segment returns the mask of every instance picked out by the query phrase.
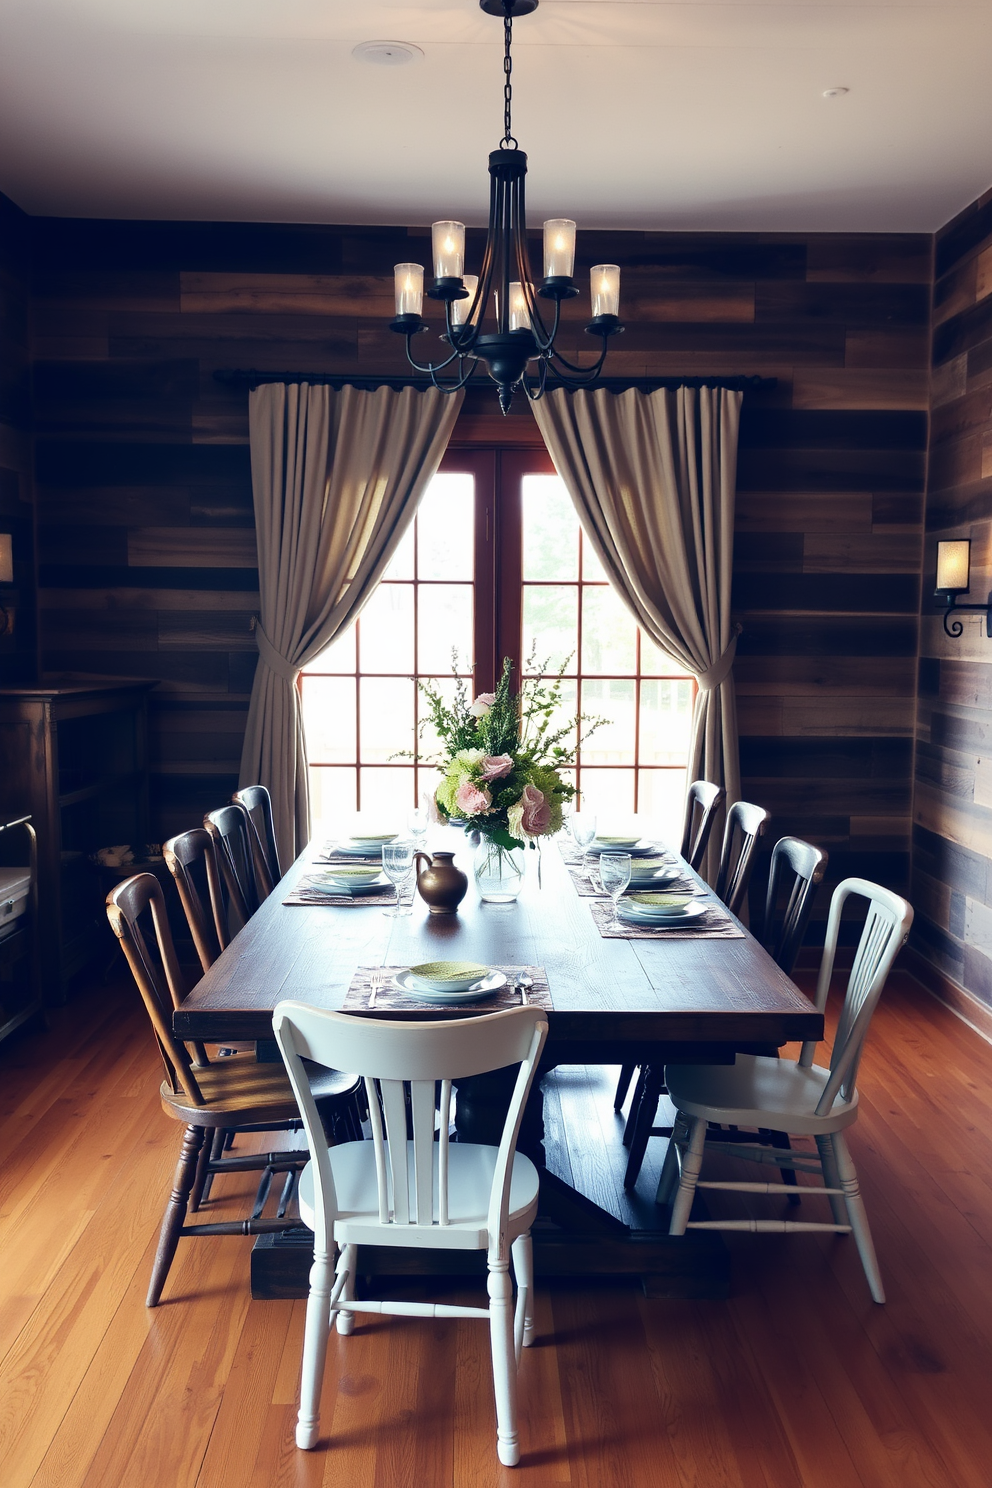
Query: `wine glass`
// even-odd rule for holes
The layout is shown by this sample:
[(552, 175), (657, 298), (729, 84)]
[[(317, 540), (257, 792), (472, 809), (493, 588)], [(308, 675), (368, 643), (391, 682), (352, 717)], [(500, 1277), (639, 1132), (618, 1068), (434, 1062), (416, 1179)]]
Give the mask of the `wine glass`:
[(599, 865), (600, 879), (603, 889), (611, 898), (613, 906), (613, 925), (618, 923), (617, 909), (619, 898), (630, 882), (631, 870), (631, 857), (629, 853), (604, 853), (600, 855)]
[(570, 828), (572, 837), (576, 846), (580, 851), (584, 862), (590, 845), (595, 838), (597, 827), (597, 819), (595, 813), (583, 810), (573, 812), (570, 818)]
[(387, 907), (383, 912), (386, 916), (394, 917), (412, 914), (412, 905), (403, 903), (401, 889), (411, 880), (414, 863), (414, 846), (412, 842), (384, 843), (382, 850), (382, 863), (384, 872), (396, 887), (396, 906)]
[(425, 810), (418, 806), (412, 809), (407, 818), (407, 828), (413, 840), (415, 850), (422, 850), (425, 844), (429, 823), (429, 819)]

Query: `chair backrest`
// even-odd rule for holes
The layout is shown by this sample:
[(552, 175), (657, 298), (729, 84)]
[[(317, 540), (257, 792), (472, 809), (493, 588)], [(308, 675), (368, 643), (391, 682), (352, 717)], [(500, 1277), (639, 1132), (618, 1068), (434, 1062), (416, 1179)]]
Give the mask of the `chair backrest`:
[(206, 972), (229, 942), (230, 936), (215, 843), (210, 834), (203, 827), (191, 829), (172, 838), (163, 845), (163, 853), (168, 869), (174, 878), (202, 969)]
[[(315, 1236), (318, 1250), (328, 1246), (337, 1206), (325, 1135), (301, 1060), (354, 1071), (364, 1077), (370, 1112), (377, 1179), (379, 1224), (434, 1229), (434, 1198), (437, 1194), (439, 1226), (448, 1224), (448, 1134), (453, 1080), (517, 1064), (519, 1068), (498, 1151), (488, 1216), (491, 1253), (504, 1247), (512, 1161), (523, 1110), (549, 1026), (544, 1011), (531, 1005), (464, 1019), (426, 1022), (393, 1022), (350, 1016), (287, 1000), (275, 1006), (273, 1026), (305, 1124), (313, 1164), (315, 1187)], [(434, 1141), (437, 1081), (440, 1085), (439, 1140)], [(412, 1131), (413, 1161), (410, 1175), (407, 1119), (408, 1099)]]
[(207, 813), (203, 821), (204, 827), (214, 840), (222, 879), (230, 901), (230, 909), (240, 922), (237, 929), (244, 925), (258, 907), (259, 901), (256, 889), (247, 814), (240, 806), (226, 805)]
[(256, 877), (260, 898), (270, 892), (282, 876), (276, 839), (270, 793), (265, 786), (259, 785), (250, 785), (237, 790), (231, 798), (232, 804), (241, 806), (247, 814), (251, 838)]
[[(804, 937), (818, 886), (822, 881), (828, 861), (828, 853), (796, 837), (783, 837), (776, 843), (772, 853), (767, 889), (763, 930), (763, 944), (781, 969), (791, 976)], [(777, 915), (779, 899), (783, 893), (787, 895), (780, 922)]]
[(744, 901), (753, 865), (755, 849), (758, 839), (764, 832), (771, 815), (760, 806), (738, 800), (728, 809), (719, 867), (714, 892), (735, 915)]
[(690, 784), (687, 791), (681, 853), (689, 866), (698, 871), (702, 863), (717, 814), (725, 799), (726, 792), (723, 788), (703, 780), (697, 780)]
[[(150, 1018), (165, 1068), (167, 1080), (174, 1093), (183, 1092), (193, 1105), (204, 1105), (186, 1046), (175, 1038), (172, 1029), (172, 1014), (185, 998), (187, 991), (172, 941), (162, 887), (154, 875), (141, 872), (116, 885), (107, 896), (107, 912), (111, 927), (119, 940)], [(197, 1065), (208, 1064), (206, 1052), (198, 1041), (190, 1045)], [(142, 922), (147, 911), (152, 936), (145, 933)]]
[[(825, 1010), (836, 953), (841, 916), (847, 899), (854, 894), (869, 900), (868, 914), (856, 950), (830, 1060), (830, 1076), (815, 1112), (820, 1116), (828, 1113), (838, 1092), (846, 1102), (853, 1097), (861, 1053), (871, 1019), (895, 957), (907, 939), (914, 915), (912, 907), (897, 894), (867, 880), (852, 878), (840, 882), (832, 896), (816, 996), (816, 1007)], [(812, 1064), (815, 1042), (805, 1042), (798, 1062), (807, 1067)]]

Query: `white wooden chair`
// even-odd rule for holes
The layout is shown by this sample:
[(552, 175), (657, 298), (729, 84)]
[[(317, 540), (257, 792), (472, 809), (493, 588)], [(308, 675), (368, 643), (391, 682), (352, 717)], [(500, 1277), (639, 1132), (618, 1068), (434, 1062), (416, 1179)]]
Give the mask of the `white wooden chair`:
[[(313, 1448), (318, 1437), (320, 1396), (331, 1313), (336, 1314), (338, 1333), (351, 1333), (355, 1312), (487, 1319), (490, 1325), (497, 1422), (497, 1454), (503, 1465), (516, 1466), (520, 1454), (516, 1415), (516, 1374), (521, 1348), (532, 1341), (532, 1259), (530, 1229), (538, 1204), (538, 1172), (527, 1157), (514, 1153), (520, 1121), (549, 1025), (542, 1010), (529, 1005), (493, 1014), (433, 1022), (388, 1022), (324, 1011), (293, 1001), (278, 1004), (272, 1022), (309, 1137), (311, 1160), (300, 1179), (300, 1213), (315, 1232), (315, 1257), (310, 1276), (296, 1441), (299, 1448)], [(359, 1244), (487, 1251), (489, 1306), (485, 1308), (412, 1302), (371, 1301), (355, 1299), (356, 1254)], [(519, 1068), (499, 1147), (448, 1142), (452, 1080), (514, 1065)], [(374, 1139), (327, 1148), (302, 1061), (353, 1068), (365, 1077)], [(440, 1082), (439, 1123), (435, 1141), (436, 1082)], [(516, 1308), (509, 1271), (511, 1254), (517, 1282)], [(408, 1141), (408, 1108), (413, 1136)]]
[[(680, 1236), (688, 1228), (773, 1232), (830, 1231), (853, 1234), (874, 1301), (883, 1303), (884, 1292), (857, 1177), (843, 1131), (858, 1118), (857, 1071), (869, 1024), (895, 956), (907, 938), (914, 910), (901, 897), (869, 881), (853, 878), (840, 882), (832, 897), (816, 996), (817, 1009), (825, 1009), (835, 957), (841, 916), (847, 899), (854, 894), (869, 900), (868, 914), (853, 963), (828, 1069), (814, 1064), (815, 1042), (804, 1042), (798, 1062), (739, 1054), (733, 1067), (669, 1065), (666, 1083), (678, 1113), (658, 1188), (658, 1203), (667, 1203), (677, 1183), (669, 1233)], [(802, 1188), (802, 1195), (823, 1193), (829, 1198), (833, 1223), (757, 1219), (689, 1221), (696, 1187), (756, 1194), (783, 1194), (779, 1183), (703, 1182), (698, 1179), (705, 1149), (797, 1171), (822, 1174), (824, 1188)], [(709, 1122), (815, 1138), (817, 1153), (706, 1141)]]

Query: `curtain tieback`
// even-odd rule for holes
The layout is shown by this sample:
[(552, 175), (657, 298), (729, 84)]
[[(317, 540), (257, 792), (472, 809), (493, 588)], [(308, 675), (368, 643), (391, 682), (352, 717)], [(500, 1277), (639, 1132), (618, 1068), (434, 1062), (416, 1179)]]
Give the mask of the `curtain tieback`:
[(300, 671), (299, 667), (293, 665), (275, 649), (259, 622), (255, 624), (255, 636), (260, 658), (269, 668), (273, 672), (294, 687)]
[(717, 689), (729, 676), (735, 657), (738, 635), (734, 635), (726, 649), (715, 663), (696, 677), (697, 685), (701, 691), (712, 691)]

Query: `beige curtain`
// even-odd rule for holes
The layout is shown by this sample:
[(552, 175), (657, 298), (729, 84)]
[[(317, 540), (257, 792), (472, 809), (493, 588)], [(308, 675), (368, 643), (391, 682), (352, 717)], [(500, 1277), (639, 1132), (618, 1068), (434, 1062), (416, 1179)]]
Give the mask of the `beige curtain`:
[(548, 450), (573, 499), (585, 531), (615, 588), (640, 626), (665, 651), (694, 674), (698, 682), (689, 763), (689, 780), (702, 777), (726, 787), (728, 804), (739, 798), (739, 755), (735, 697), (731, 669), (737, 640), (730, 614), (737, 449), (741, 393), (721, 388), (681, 388), (645, 394), (632, 389), (616, 396), (602, 389), (573, 393), (557, 389), (532, 406)]
[(448, 396), (436, 390), (332, 388), (303, 384), (266, 384), (251, 392), (249, 410), (251, 462), (260, 580), (260, 619), (255, 631), (259, 652), (240, 771), (241, 784), (262, 783), (270, 790), (281, 859), (290, 863), (309, 839), (309, 799), (306, 752), (297, 689), (298, 672), (357, 617), (382, 575), (443, 455), (461, 404), (461, 394)]

